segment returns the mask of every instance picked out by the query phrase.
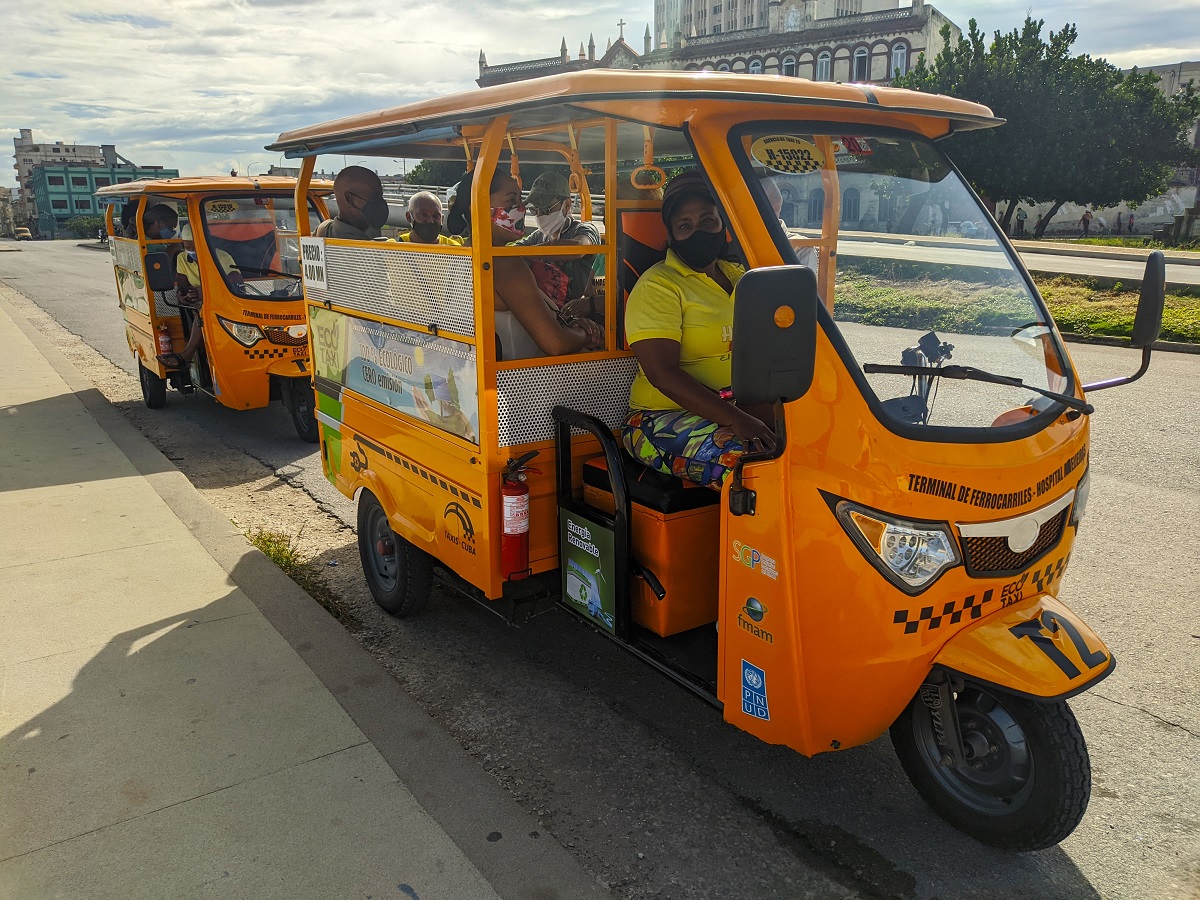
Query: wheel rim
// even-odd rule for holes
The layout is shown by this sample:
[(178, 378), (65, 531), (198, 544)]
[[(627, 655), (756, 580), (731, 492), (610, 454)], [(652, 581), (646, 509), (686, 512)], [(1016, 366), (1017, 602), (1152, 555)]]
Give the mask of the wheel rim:
[(393, 591), (398, 581), (399, 564), (397, 542), (384, 511), (379, 507), (375, 507), (370, 512), (366, 533), (369, 549), (368, 557), (372, 574), (381, 588), (386, 592)]
[(314, 418), (312, 391), (306, 386), (298, 388), (294, 388), (292, 392), (292, 408), (301, 419)]
[(918, 701), (917, 713), (913, 718), (914, 733), (918, 750), (928, 770), (946, 793), (975, 812), (986, 815), (1007, 815), (1021, 807), (1032, 792), (1034, 769), (1033, 758), (1027, 737), (1017, 721), (997, 698), (977, 688), (969, 688), (957, 694), (956, 704), (963, 741), (964, 765), (943, 765), (943, 752), (936, 739), (933, 719), (930, 710)]

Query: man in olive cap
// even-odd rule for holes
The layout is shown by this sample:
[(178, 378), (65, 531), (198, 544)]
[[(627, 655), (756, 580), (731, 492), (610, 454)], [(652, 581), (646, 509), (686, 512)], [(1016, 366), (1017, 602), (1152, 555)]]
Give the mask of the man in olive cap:
[[(514, 243), (519, 246), (545, 246), (596, 245), (601, 243), (599, 231), (594, 224), (577, 221), (571, 214), (571, 192), (567, 178), (557, 172), (546, 172), (535, 179), (526, 198), (526, 209), (534, 215), (538, 230)], [(595, 255), (545, 257), (545, 261), (558, 267), (567, 275), (568, 283), (566, 300), (570, 301), (590, 295), (592, 290), (592, 269)]]

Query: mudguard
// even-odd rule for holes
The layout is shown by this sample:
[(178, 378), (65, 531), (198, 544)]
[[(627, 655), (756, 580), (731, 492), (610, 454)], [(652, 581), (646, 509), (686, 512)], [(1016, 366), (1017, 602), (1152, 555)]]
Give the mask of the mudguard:
[(271, 375), (289, 378), (302, 377), (311, 377), (311, 371), (308, 356), (303, 357), (281, 358), (273, 361), (267, 368), (267, 372)]
[(963, 675), (1036, 700), (1057, 700), (1073, 696), (1097, 683), (1113, 671), (1116, 659), (1094, 632), (1064, 604), (1051, 595), (1040, 594), (1022, 600), (954, 635), (939, 652), (933, 663)]

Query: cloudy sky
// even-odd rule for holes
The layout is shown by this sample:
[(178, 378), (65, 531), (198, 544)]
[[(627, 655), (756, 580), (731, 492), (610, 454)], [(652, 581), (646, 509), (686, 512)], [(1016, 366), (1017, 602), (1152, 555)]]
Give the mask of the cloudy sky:
[[(164, 165), (188, 174), (220, 174), (232, 168), (259, 173), (280, 159), (262, 149), (283, 130), (475, 86), (479, 50), (484, 49), (491, 64), (556, 54), (563, 35), (574, 54), (593, 32), (600, 52), (617, 33), (616, 21), (625, 18), (627, 41), (640, 51), (653, 0), (594, 0), (575, 4), (529, 0), (369, 2), (365, 0), (173, 0), (168, 4), (135, 4), (105, 0), (15, 0), (4, 5), (5, 50), (0, 66), (0, 130), (5, 146), (0, 186), (15, 185), (10, 139), (29, 127), (37, 140), (117, 145), (118, 152), (138, 163)], [(1075, 21), (1080, 37), (1075, 50), (1103, 57), (1120, 66), (1164, 64), (1200, 58), (1200, 4), (1193, 0), (1158, 0), (1153, 5), (1117, 0), (1049, 0), (1036, 7), (1026, 0), (934, 0), (934, 5), (962, 27), (974, 16), (986, 32), (1016, 28), (1030, 9), (1054, 29)], [(374, 166), (387, 175), (400, 170), (400, 164), (384, 160)]]

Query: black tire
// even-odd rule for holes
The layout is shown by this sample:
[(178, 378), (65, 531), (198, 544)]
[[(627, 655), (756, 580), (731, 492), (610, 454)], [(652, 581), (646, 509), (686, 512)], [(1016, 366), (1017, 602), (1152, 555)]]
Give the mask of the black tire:
[(298, 435), (304, 442), (318, 443), (320, 435), (319, 424), (315, 416), (315, 397), (311, 380), (304, 378), (284, 378), (282, 387), (283, 403), (290, 413)]
[(1040, 850), (1055, 845), (1071, 834), (1084, 815), (1090, 798), (1091, 772), (1086, 743), (1077, 722), (1065, 701), (1038, 703), (968, 683), (955, 699), (963, 740), (965, 766), (945, 765), (934, 732), (932, 713), (918, 695), (891, 728), (892, 742), (906, 774), (928, 804), (947, 821), (981, 842), (1004, 849), (1020, 851)]
[(167, 381), (148, 369), (139, 360), (139, 377), (143, 399), (146, 406), (151, 409), (158, 409), (166, 406), (166, 399)]
[(366, 581), (374, 599), (384, 611), (401, 619), (418, 613), (428, 602), (432, 586), (433, 559), (411, 543), (393, 532), (385, 512), (376, 497), (368, 491), (363, 491), (358, 504), (358, 539), (361, 561)]

